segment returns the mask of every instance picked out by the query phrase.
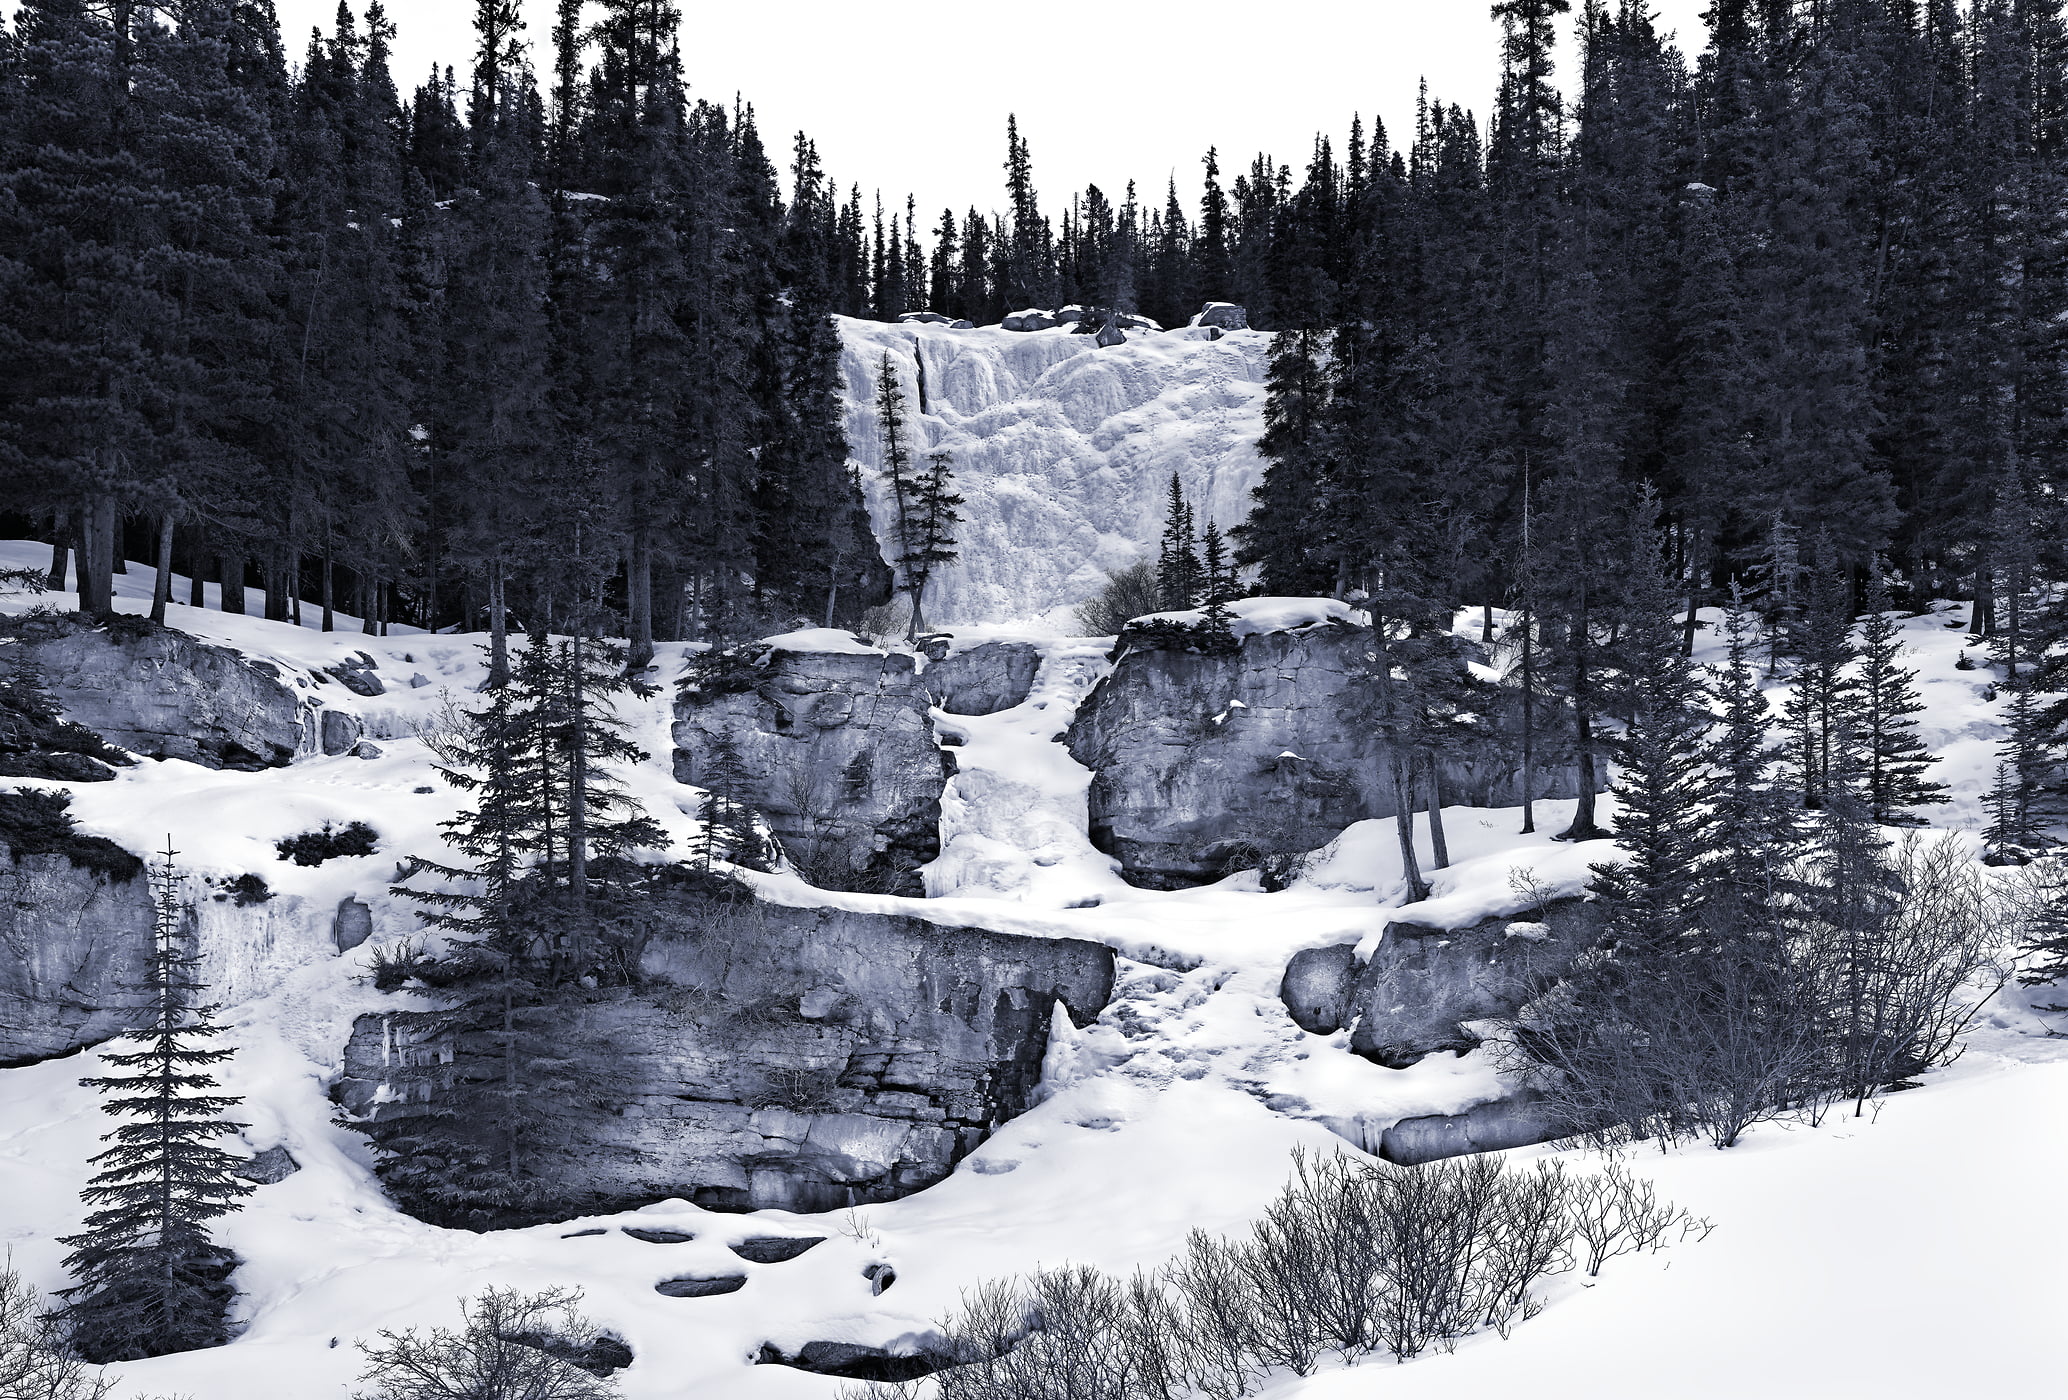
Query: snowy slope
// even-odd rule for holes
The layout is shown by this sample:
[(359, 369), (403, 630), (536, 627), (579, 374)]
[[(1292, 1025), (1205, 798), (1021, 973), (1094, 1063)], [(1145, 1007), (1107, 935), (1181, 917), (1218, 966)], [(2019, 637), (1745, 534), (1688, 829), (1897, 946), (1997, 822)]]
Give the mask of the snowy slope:
[[(764, 1342), (914, 1343), (966, 1287), (1032, 1265), (1079, 1261), (1122, 1270), (1168, 1257), (1190, 1228), (1237, 1229), (1277, 1190), (1293, 1149), (1371, 1143), (1397, 1117), (1465, 1109), (1502, 1091), (1484, 1056), (1433, 1055), (1408, 1071), (1385, 1070), (1291, 1024), (1275, 991), (1288, 954), (1319, 943), (1373, 942), (1402, 910), (1390, 823), (1358, 823), (1292, 889), (1266, 895), (1245, 875), (1202, 889), (1157, 893), (1127, 887), (1084, 835), (1085, 772), (1055, 740), (1106, 665), (1102, 646), (1028, 629), (974, 629), (1041, 640), (1046, 661), (1025, 704), (989, 717), (936, 716), (961, 742), (926, 900), (819, 892), (786, 875), (758, 879), (769, 898), (892, 911), (1031, 935), (1098, 937), (1123, 954), (1114, 1006), (1085, 1031), (1059, 1021), (1039, 1106), (1001, 1130), (945, 1182), (910, 1199), (845, 1215), (717, 1215), (674, 1201), (626, 1215), (475, 1236), (412, 1222), (384, 1201), (358, 1136), (336, 1126), (325, 1091), (354, 1014), (395, 1003), (362, 982), (372, 944), (340, 957), (329, 946), (330, 912), (346, 893), (374, 904), (376, 945), (414, 929), (410, 907), (385, 895), (399, 851), (429, 850), (454, 801), (408, 726), (479, 683), (478, 637), (335, 634), (175, 607), (173, 624), (279, 662), (294, 680), (364, 648), (392, 688), (373, 700), (322, 689), (324, 701), (361, 708), (385, 753), (241, 775), (157, 762), (73, 791), (82, 825), (142, 850), (173, 829), (197, 878), (261, 870), (282, 896), (247, 917), (210, 903), (203, 953), (231, 1005), (229, 1088), (246, 1097), (244, 1149), (286, 1144), (305, 1170), (259, 1192), (222, 1230), (240, 1256), (240, 1337), (227, 1348), (123, 1366), (119, 1400), (178, 1393), (200, 1400), (345, 1400), (360, 1363), (351, 1342), (387, 1328), (456, 1322), (457, 1299), (489, 1285), (582, 1287), (587, 1312), (631, 1341), (640, 1361), (620, 1377), (630, 1400), (834, 1400), (840, 1382), (750, 1360)], [(1945, 1397), (2052, 1393), (2068, 1226), (2034, 1202), (2055, 1187), (2068, 1141), (2068, 1045), (2008, 998), (1962, 1062), (1864, 1120), (1835, 1119), (1816, 1131), (1762, 1127), (1731, 1153), (1692, 1149), (1637, 1160), (1669, 1196), (1718, 1222), (1711, 1240), (1612, 1267), (1595, 1286), (1554, 1283), (1546, 1312), (1504, 1342), (1485, 1337), (1403, 1367), (1284, 1382), (1276, 1400), (1345, 1400), (1380, 1383), (1405, 1395)], [(0, 1237), (35, 1284), (53, 1289), (103, 1115), (77, 1080), (99, 1064), (91, 1053), (0, 1074)], [(1464, 920), (1511, 905), (1510, 871), (1525, 867), (1551, 893), (1576, 890), (1611, 847), (1550, 842), (1571, 804), (1543, 803), (1536, 837), (1517, 836), (1515, 811), (1449, 810), (1453, 862), (1415, 917)], [(1926, 702), (1925, 731), (1960, 799), (1934, 814), (1944, 828), (1974, 830), (2002, 716), (1986, 672), (1955, 669), (1967, 634), (1945, 612), (1904, 622)], [(670, 779), (663, 699), (627, 710), (652, 758), (625, 776), (679, 844), (695, 793)], [(384, 834), (380, 854), (306, 870), (273, 860), (270, 841), (325, 820), (367, 819)], [(742, 1264), (725, 1246), (755, 1233), (826, 1236), (826, 1243), (784, 1264)], [(737, 1294), (680, 1300), (653, 1291), (663, 1278), (730, 1270), (749, 1276)], [(622, 1223), (674, 1224), (696, 1240), (652, 1245), (616, 1232)], [(152, 572), (132, 564), (120, 607), (143, 612)], [(882, 1261), (898, 1270), (894, 1289), (873, 1297), (861, 1269)], [(0, 544), (0, 563), (30, 562), (39, 547)]]
[(929, 592), (929, 620), (946, 625), (1049, 617), (1067, 627), (1070, 609), (1097, 590), (1108, 575), (1152, 551), (1162, 528), (1167, 481), (1176, 471), (1202, 525), (1209, 515), (1227, 529), (1245, 517), (1262, 467), (1254, 446), (1260, 434), (1271, 336), (1244, 330), (1209, 342), (1196, 332), (1132, 333), (1125, 345), (1100, 349), (1092, 337), (1061, 329), (1021, 333), (992, 327), (958, 331), (931, 324), (888, 324), (842, 318), (839, 323), (849, 448), (860, 467), (879, 538), (889, 539), (894, 517), (881, 479), (882, 445), (874, 398), (883, 355), (890, 354), (915, 431), (914, 462), (937, 450), (951, 453), (965, 521), (959, 531), (960, 560), (937, 574)]

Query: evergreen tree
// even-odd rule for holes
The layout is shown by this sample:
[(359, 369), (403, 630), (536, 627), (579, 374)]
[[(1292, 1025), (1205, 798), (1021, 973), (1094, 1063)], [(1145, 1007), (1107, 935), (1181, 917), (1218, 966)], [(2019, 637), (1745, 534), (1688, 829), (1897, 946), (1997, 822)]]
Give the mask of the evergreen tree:
[(1740, 595), (1725, 613), (1726, 659), (1710, 688), (1719, 723), (1706, 756), (1713, 775), (1714, 860), (1704, 873), (1710, 902), (1718, 906), (1719, 924), (1740, 927), (1756, 925), (1770, 912), (1788, 862), (1800, 853), (1802, 838), (1796, 805), (1776, 779), (1777, 763), (1770, 744), (1775, 719), (1761, 687), (1753, 657), (1757, 620)]
[(1169, 482), (1164, 529), (1162, 533), (1157, 564), (1157, 581), (1163, 609), (1173, 611), (1188, 610), (1199, 603), (1201, 566), (1195, 535), (1192, 508), (1185, 498), (1179, 476), (1174, 471)]
[(955, 492), (951, 455), (945, 452), (929, 453), (927, 470), (913, 479), (898, 563), (905, 574), (905, 585), (911, 597), (910, 639), (915, 643), (923, 627), (924, 592), (936, 569), (958, 558), (957, 542), (953, 530), (962, 518), (957, 508), (965, 499)]
[(200, 1001), (199, 958), (188, 946), (179, 896), (179, 875), (169, 843), (154, 873), (154, 928), (137, 1025), (123, 1036), (135, 1049), (104, 1052), (104, 1061), (116, 1071), (80, 1081), (104, 1094), (103, 1112), (128, 1120), (102, 1138), (113, 1145), (92, 1159), (100, 1169), (81, 1195), (90, 1208), (83, 1231), (62, 1240), (71, 1249), (64, 1265), (78, 1282), (64, 1292), (74, 1345), (90, 1361), (131, 1360), (221, 1345), (228, 1341), (226, 1313), (234, 1292), (228, 1281), (236, 1258), (212, 1239), (208, 1223), (232, 1212), (253, 1187), (233, 1174), (240, 1160), (215, 1144), (242, 1126), (225, 1118), (242, 1100), (222, 1092), (211, 1068), (231, 1057), (231, 1049), (211, 1043), (222, 1029), (212, 1020), (217, 1008)]
[(713, 736), (710, 759), (698, 776), (707, 791), (698, 811), (701, 825), (694, 857), (701, 868), (709, 871), (714, 860), (723, 860), (745, 869), (769, 870), (772, 857), (753, 809), (743, 796), (748, 786), (744, 760), (736, 739), (729, 731)]
[[(1828, 573), (1819, 576), (1800, 618), (1789, 631), (1786, 645), (1797, 670), (1784, 714), (1790, 735), (1790, 768), (1803, 806), (1813, 811), (1824, 807), (1838, 784), (1836, 769), (1857, 757), (1845, 746), (1858, 742), (1859, 684), (1852, 667), (1859, 656), (1852, 637), (1850, 584), (1843, 577)], [(1855, 763), (1850, 767), (1857, 777), (1861, 767)]]
[(1708, 766), (1710, 721), (1692, 663), (1681, 655), (1676, 607), (1655, 522), (1656, 500), (1646, 499), (1635, 522), (1638, 551), (1619, 670), (1626, 725), (1613, 751), (1618, 767), (1616, 843), (1629, 859), (1595, 866), (1591, 890), (1607, 907), (1607, 930), (1617, 946), (1641, 950), (1667, 949), (1693, 929), (1705, 894), (1706, 868), (1720, 857), (1716, 847), (1715, 781)]
[(1239, 594), (1233, 565), (1223, 535), (1214, 521), (1209, 519), (1202, 538), (1200, 586), (1200, 603), (1203, 609), (1201, 625), (1210, 634), (1225, 636), (1232, 635), (1233, 612), (1226, 606)]
[(1917, 735), (1915, 716), (1925, 709), (1915, 689), (1916, 672), (1896, 664), (1903, 650), (1899, 629), (1889, 614), (1891, 603), (1885, 582), (1877, 568), (1870, 575), (1865, 619), (1862, 624), (1856, 687), (1859, 711), (1857, 722), (1864, 753), (1865, 798), (1874, 821), (1884, 825), (1922, 826), (1925, 820), (1907, 809), (1949, 800), (1945, 786), (1926, 780), (1923, 775), (1936, 760)]

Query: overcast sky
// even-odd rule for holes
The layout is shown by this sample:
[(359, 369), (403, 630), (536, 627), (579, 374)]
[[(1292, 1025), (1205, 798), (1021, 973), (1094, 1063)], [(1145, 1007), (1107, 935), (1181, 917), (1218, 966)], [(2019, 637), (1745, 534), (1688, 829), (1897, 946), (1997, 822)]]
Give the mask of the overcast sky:
[[(1037, 184), (1049, 208), (1093, 181), (1117, 195), (1131, 177), (1154, 196), (1173, 172), (1189, 204), (1198, 189), (1199, 159), (1210, 144), (1220, 147), (1224, 167), (1244, 167), (1259, 149), (1299, 169), (1318, 129), (1342, 136), (1353, 112), (1379, 115), (1397, 138), (1410, 131), (1417, 82), (1426, 76), (1432, 95), (1468, 106), (1483, 118), (1496, 86), (1499, 34), (1487, 0), (1015, 0), (736, 0), (722, 5), (685, 0), (684, 62), (695, 94), (729, 102), (736, 90), (755, 106), (765, 141), (781, 163), (792, 131), (809, 132), (834, 178), (898, 200), (911, 190), (928, 219), (945, 206), (995, 208), (1002, 200), (1005, 119), (1013, 111), (1031, 148)], [(387, 0), (398, 29), (396, 76), (406, 95), (435, 61), (466, 70), (473, 0)], [(300, 59), (312, 24), (332, 25), (337, 0), (277, 0), (291, 60)], [(1661, 26), (1699, 50), (1708, 0), (1653, 0)], [(550, 67), (551, 0), (524, 0), (536, 65)], [(1569, 51), (1559, 78), (1571, 77)]]

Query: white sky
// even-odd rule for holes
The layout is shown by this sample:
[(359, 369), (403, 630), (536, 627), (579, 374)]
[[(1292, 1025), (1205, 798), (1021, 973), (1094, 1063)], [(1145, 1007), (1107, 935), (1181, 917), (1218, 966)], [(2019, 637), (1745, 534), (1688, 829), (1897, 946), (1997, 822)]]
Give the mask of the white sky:
[[(1220, 147), (1226, 180), (1261, 149), (1299, 170), (1319, 129), (1341, 140), (1354, 110), (1381, 116), (1397, 144), (1411, 129), (1417, 81), (1426, 75), (1433, 96), (1467, 105), (1483, 119), (1497, 83), (1498, 31), (1487, 0), (1018, 0), (748, 0), (719, 5), (685, 0), (685, 63), (694, 94), (729, 102), (736, 90), (752, 103), (773, 159), (786, 166), (789, 135), (800, 127), (813, 137), (832, 176), (901, 204), (905, 191), (917, 193), (922, 219), (932, 220), (943, 206), (993, 208), (1002, 201), (1005, 115), (1016, 111), (1047, 208), (1091, 181), (1117, 196), (1130, 177), (1153, 199), (1173, 171), (1189, 206), (1197, 196), (1200, 158), (1210, 144)], [(464, 71), (470, 58), (473, 0), (388, 0), (398, 30), (396, 76), (406, 95), (437, 60)], [(337, 0), (276, 0), (292, 62), (300, 59), (312, 24), (332, 25)], [(1652, 0), (1662, 28), (1680, 33), (1685, 50), (1702, 47), (1705, 0)], [(551, 0), (524, 0), (536, 66), (550, 67)]]

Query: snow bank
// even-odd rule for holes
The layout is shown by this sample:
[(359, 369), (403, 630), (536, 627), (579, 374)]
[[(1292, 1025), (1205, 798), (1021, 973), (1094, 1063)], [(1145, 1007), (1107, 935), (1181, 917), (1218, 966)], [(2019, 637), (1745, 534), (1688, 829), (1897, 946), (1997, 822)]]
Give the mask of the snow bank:
[(926, 600), (928, 617), (943, 626), (1046, 618), (1070, 628), (1070, 613), (1112, 574), (1154, 551), (1170, 477), (1176, 472), (1199, 516), (1230, 527), (1246, 516), (1263, 466), (1254, 446), (1260, 434), (1271, 336), (1241, 331), (1211, 342), (1170, 335), (1133, 336), (1123, 345), (1100, 349), (1088, 334), (1011, 332), (994, 327), (957, 331), (929, 324), (891, 324), (841, 319), (847, 440), (861, 469), (879, 539), (889, 539), (894, 513), (881, 479), (881, 441), (873, 400), (883, 354), (889, 354), (908, 405), (916, 462), (934, 450), (952, 453), (965, 522), (959, 529), (960, 559), (936, 573)]
[[(1272, 632), (1290, 631), (1327, 622), (1368, 623), (1369, 615), (1331, 598), (1252, 597), (1235, 600), (1225, 605), (1233, 617), (1230, 629), (1237, 638)], [(1204, 609), (1156, 612), (1133, 620), (1139, 622), (1166, 621), (1195, 626), (1204, 620)]]
[(798, 653), (826, 653), (850, 655), (882, 656), (886, 653), (857, 639), (852, 633), (836, 628), (805, 628), (765, 638), (761, 644), (774, 650)]

